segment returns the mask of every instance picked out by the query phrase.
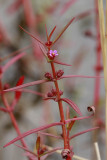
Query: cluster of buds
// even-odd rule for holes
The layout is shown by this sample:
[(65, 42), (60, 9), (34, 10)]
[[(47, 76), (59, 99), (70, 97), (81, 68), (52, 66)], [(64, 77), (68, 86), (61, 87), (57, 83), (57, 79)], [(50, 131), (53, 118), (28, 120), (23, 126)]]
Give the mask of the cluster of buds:
[(50, 60), (54, 60), (54, 58), (58, 55), (57, 50), (52, 51), (54, 50), (50, 50), (48, 53), (48, 57)]
[[(57, 93), (56, 89), (52, 89), (50, 93), (49, 91), (47, 94), (47, 97), (53, 97), (57, 95)], [(59, 92), (61, 97), (62, 94), (63, 96), (63, 91), (60, 90)]]
[(53, 80), (53, 78), (51, 74), (52, 73), (46, 72), (44, 76), (46, 78), (49, 80)]
[(62, 70), (58, 70), (56, 73), (56, 77), (59, 78), (64, 74), (64, 71)]
[(45, 47), (50, 48), (52, 44), (52, 41), (49, 41), (44, 44), (47, 46)]

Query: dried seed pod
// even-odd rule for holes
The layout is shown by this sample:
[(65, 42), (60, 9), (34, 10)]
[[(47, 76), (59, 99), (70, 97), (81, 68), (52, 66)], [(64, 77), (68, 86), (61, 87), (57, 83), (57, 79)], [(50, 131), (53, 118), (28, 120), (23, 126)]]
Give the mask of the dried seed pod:
[(66, 159), (70, 154), (70, 150), (68, 149), (64, 149), (61, 153), (63, 159)]
[(93, 106), (88, 106), (87, 109), (89, 112), (93, 112), (94, 115), (95, 113), (95, 107)]

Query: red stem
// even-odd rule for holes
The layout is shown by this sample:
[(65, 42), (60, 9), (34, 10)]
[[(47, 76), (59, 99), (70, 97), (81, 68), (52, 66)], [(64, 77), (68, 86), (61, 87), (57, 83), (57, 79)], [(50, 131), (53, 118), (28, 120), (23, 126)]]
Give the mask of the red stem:
[[(56, 88), (58, 101), (59, 110), (60, 114), (61, 122), (65, 123), (64, 113), (63, 108), (62, 101), (60, 101), (60, 95), (58, 83), (56, 78), (56, 74), (54, 64), (55, 63), (51, 62), (51, 66), (53, 74), (54, 82)], [(64, 149), (70, 149), (69, 146), (69, 138), (67, 136), (66, 130), (66, 126), (64, 125), (62, 125), (62, 129), (64, 142)], [(73, 158), (69, 157), (65, 160), (73, 160), (71, 159)]]
[[(8, 114), (9, 114), (14, 127), (18, 135), (21, 136), (21, 133), (19, 129), (18, 125), (14, 116), (12, 112), (8, 112)], [(6, 97), (5, 99), (5, 95), (3, 93), (1, 96), (5, 107), (9, 110), (11, 110), (11, 108), (8, 103)], [(24, 140), (22, 138), (21, 141), (22, 145), (26, 148), (28, 148)], [(0, 79), (0, 90), (2, 90), (2, 83)], [(28, 156), (29, 160), (33, 160), (29, 157)]]

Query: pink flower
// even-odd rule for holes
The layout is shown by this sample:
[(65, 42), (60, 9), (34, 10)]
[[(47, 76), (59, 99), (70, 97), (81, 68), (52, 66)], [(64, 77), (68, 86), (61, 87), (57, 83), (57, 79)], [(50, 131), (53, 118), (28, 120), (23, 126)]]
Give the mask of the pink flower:
[(50, 50), (49, 53), (49, 57), (53, 58), (57, 56), (58, 55), (57, 50), (52, 51), (54, 50)]

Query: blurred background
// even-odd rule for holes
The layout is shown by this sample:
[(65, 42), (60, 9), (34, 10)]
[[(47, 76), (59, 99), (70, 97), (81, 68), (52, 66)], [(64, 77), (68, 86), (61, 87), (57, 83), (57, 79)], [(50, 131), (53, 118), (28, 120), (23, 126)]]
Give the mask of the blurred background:
[[(0, 0), (0, 63), (2, 67), (14, 56), (18, 54), (14, 52), (25, 47), (26, 49), (22, 51), (27, 54), (10, 67), (8, 69), (4, 74), (2, 80), (3, 84), (7, 84), (11, 87), (14, 87), (21, 76), (24, 75), (25, 77), (24, 83), (43, 79), (46, 72), (51, 72), (50, 65), (46, 61), (38, 45), (37, 41), (33, 39), (20, 28), (19, 25), (21, 26), (44, 42), (46, 42), (46, 38), (45, 23), (49, 34), (56, 24), (56, 29), (51, 39), (54, 40), (64, 27), (73, 17), (77, 18), (68, 28), (52, 48), (57, 50), (59, 54), (58, 58), (60, 61), (73, 65), (71, 67), (56, 65), (56, 69), (63, 69), (65, 75), (76, 75), (99, 76), (103, 76), (102, 58), (101, 53), (99, 34), (99, 29), (97, 7), (97, 0), (40, 0)], [(84, 134), (75, 138), (70, 142), (73, 147), (73, 150), (76, 155), (92, 160), (97, 160), (94, 145), (94, 141), (98, 142), (102, 160), (105, 159), (105, 127), (104, 123), (105, 117), (105, 95), (104, 82), (103, 78), (99, 79), (100, 78), (70, 78), (59, 81), (59, 86), (64, 92), (63, 96), (72, 100), (77, 104), (84, 116), (89, 115), (87, 107), (91, 105), (95, 106), (97, 111), (94, 118), (87, 120), (83, 120), (76, 122), (72, 130), (71, 135), (80, 131), (96, 126), (101, 127), (97, 131)], [(56, 103), (52, 101), (48, 101), (44, 102), (40, 96), (28, 93), (23, 93), (20, 100), (16, 106), (14, 113), (20, 129), (22, 133), (31, 129), (53, 122), (60, 120), (58, 107)], [(2, 146), (17, 136), (16, 132), (13, 127), (8, 113), (0, 112), (0, 147)], [(24, 151), (13, 145), (0, 150), (0, 160), (26, 160)], [(55, 86), (51, 83), (49, 83), (28, 87), (30, 89), (46, 94)], [(63, 142), (50, 137), (42, 136), (42, 142), (53, 147), (62, 147)], [(25, 138), (26, 142), (32, 151), (36, 142), (36, 134), (33, 134)], [(61, 134), (61, 128), (57, 127), (54, 127), (46, 131), (50, 133)], [(62, 159), (60, 155), (54, 153), (46, 159)], [(10, 104), (15, 93), (10, 92), (6, 94)], [(71, 108), (70, 112), (72, 118), (75, 114), (72, 109)], [(64, 109), (66, 113), (66, 105), (64, 102)], [(0, 106), (3, 106), (1, 99), (0, 100)]]

